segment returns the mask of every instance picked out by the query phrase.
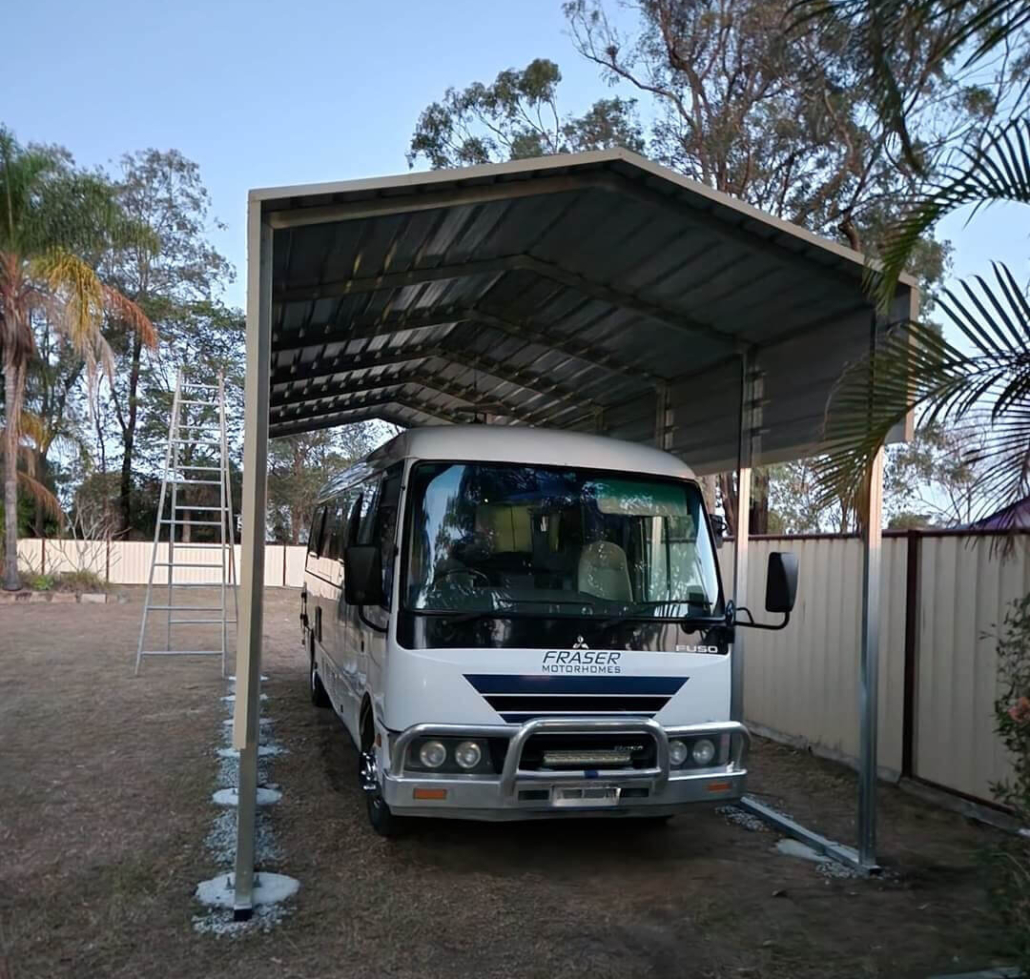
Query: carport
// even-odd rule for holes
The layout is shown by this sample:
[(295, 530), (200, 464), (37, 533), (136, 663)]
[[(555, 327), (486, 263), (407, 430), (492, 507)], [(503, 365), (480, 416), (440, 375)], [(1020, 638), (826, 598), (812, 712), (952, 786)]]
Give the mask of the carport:
[[(863, 256), (754, 209), (623, 150), (615, 150), (395, 177), (252, 191), (248, 207), (247, 331), (241, 597), (233, 742), (240, 752), (235, 912), (245, 918), (252, 906), (268, 439), (380, 417), (403, 426), (481, 422), (573, 428), (656, 445), (681, 457), (699, 474), (738, 470), (737, 527), (748, 526), (751, 467), (818, 453), (827, 396), (845, 366), (867, 352), (886, 323), (916, 316), (919, 292), (904, 279), (888, 319), (879, 317), (862, 289)], [(875, 807), (881, 452), (872, 468), (865, 538), (861, 680), (861, 761), (857, 852), (767, 812), (784, 830), (868, 871), (876, 865)], [(738, 630), (733, 655), (732, 716), (742, 720), (745, 630)], [(735, 534), (734, 601), (746, 606), (747, 532)]]

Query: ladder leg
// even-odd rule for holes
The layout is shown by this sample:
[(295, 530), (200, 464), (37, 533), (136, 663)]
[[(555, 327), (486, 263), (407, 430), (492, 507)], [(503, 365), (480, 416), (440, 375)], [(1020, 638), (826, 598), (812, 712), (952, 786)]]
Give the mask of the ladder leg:
[[(172, 470), (173, 479), (171, 499), (171, 521), (169, 525), (167, 581), (167, 606), (171, 607), (175, 604), (173, 600), (173, 588), (175, 559), (174, 555), (176, 531), (177, 479), (179, 456), (179, 445), (176, 441), (172, 450), (173, 463)], [(171, 624), (172, 614), (170, 610), (167, 615), (166, 640), (166, 650), (171, 650)], [(173, 431), (178, 438), (178, 419), (173, 417)]]
[[(164, 471), (160, 493), (152, 548), (151, 559), (135, 664), (134, 675), (139, 674), (142, 659), (148, 615), (151, 602), (158, 551), (161, 524), (167, 492), (167, 482), (170, 470), (172, 442), (171, 431), (175, 431), (179, 408), (181, 377), (177, 375), (175, 391), (173, 395), (172, 418), (169, 441), (167, 445), (164, 463)], [(174, 526), (175, 509), (172, 503), (171, 518)]]

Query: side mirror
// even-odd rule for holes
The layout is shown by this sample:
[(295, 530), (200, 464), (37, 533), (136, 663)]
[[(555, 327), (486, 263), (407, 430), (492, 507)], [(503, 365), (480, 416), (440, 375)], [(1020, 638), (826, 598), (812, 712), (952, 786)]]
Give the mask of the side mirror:
[(773, 552), (769, 554), (767, 576), (765, 607), (767, 612), (789, 615), (795, 605), (798, 581), (798, 562), (795, 554), (788, 552)]
[(713, 533), (715, 547), (720, 549), (723, 545), (727, 528), (727, 524), (725, 520), (722, 516), (714, 514), (710, 514), (710, 521)]
[(346, 603), (353, 606), (374, 605), (382, 605), (385, 599), (382, 580), (382, 560), (380, 548), (375, 545), (354, 545), (346, 548), (344, 555), (344, 596)]
[[(727, 619), (729, 625), (768, 630), (779, 630), (785, 628), (790, 620), (790, 614), (795, 604), (798, 579), (798, 560), (792, 552), (773, 552), (769, 554), (765, 606), (767, 612), (784, 615), (783, 621), (775, 625), (755, 622), (750, 611), (746, 607), (734, 608), (731, 602), (727, 604)], [(747, 619), (738, 618), (739, 613), (746, 613)]]

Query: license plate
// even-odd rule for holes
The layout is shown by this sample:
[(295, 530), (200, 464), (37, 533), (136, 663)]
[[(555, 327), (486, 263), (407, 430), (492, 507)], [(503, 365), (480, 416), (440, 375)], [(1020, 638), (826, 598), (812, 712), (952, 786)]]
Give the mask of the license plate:
[(621, 789), (618, 785), (597, 785), (566, 787), (557, 787), (553, 790), (552, 805), (560, 807), (602, 807), (618, 805), (620, 799)]

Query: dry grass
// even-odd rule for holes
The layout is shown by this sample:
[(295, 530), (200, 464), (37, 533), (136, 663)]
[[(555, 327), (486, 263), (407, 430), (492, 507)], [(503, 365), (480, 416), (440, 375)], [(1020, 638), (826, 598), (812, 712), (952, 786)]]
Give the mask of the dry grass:
[[(308, 976), (473, 977), (584, 975), (595, 977), (792, 977), (919, 976), (984, 966), (993, 960), (995, 941), (975, 857), (988, 832), (885, 787), (881, 793), (883, 853), (895, 875), (884, 881), (827, 880), (813, 865), (774, 854), (775, 834), (748, 832), (711, 811), (680, 817), (661, 830), (611, 821), (501, 825), (427, 822), (406, 840), (383, 842), (366, 827), (353, 750), (335, 719), (307, 702), (306, 667), (298, 642), (297, 594), (279, 589), (267, 592), (265, 683), (275, 738), (291, 752), (268, 763), (285, 795), (271, 813), (282, 861), (266, 866), (299, 877), (303, 886), (286, 920), (274, 932), (229, 939), (194, 934), (192, 888), (219, 870), (203, 844), (216, 811), (211, 802), (224, 713), (216, 662), (150, 660), (138, 680), (131, 676), (141, 597), (126, 605), (5, 607), (0, 613), (0, 737), (3, 777), (0, 814), (0, 974), (5, 979), (51, 976), (198, 977)], [(801, 819), (845, 841), (854, 836), (854, 779), (850, 772), (775, 745), (759, 743), (752, 788)]]

